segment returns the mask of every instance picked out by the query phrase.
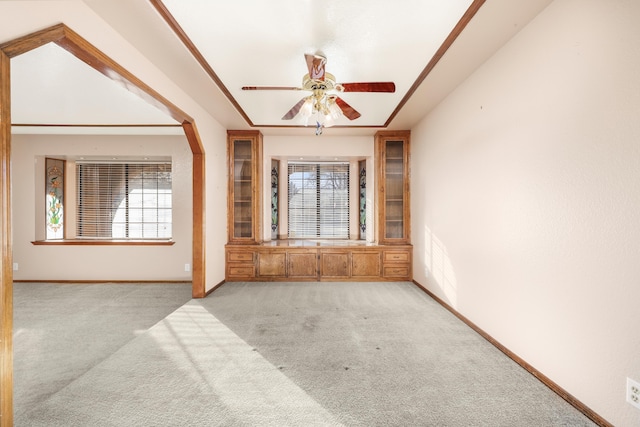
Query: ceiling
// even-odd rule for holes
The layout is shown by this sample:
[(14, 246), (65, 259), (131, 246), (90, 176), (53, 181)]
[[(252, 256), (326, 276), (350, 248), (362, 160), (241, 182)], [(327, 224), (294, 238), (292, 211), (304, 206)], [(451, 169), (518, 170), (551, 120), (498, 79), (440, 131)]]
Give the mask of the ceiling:
[[(388, 0), (362, 0), (338, 1), (288, 0), (215, 2), (203, 0), (157, 0), (157, 4), (166, 6), (169, 20), (174, 19), (219, 78), (251, 122), (259, 126), (287, 126), (297, 124), (282, 119), (283, 115), (305, 95), (295, 90), (265, 91), (242, 91), (242, 86), (301, 86), (303, 75), (309, 72), (303, 55), (320, 53), (327, 58), (326, 70), (336, 76), (337, 82), (364, 82), (393, 81), (397, 87), (395, 93), (345, 93), (340, 96), (363, 115), (352, 121), (343, 116), (336, 124), (354, 126), (383, 126), (471, 4), (473, 0), (405, 0), (395, 3), (391, 14)], [(231, 39), (232, 43), (216, 42)], [(242, 17), (241, 22), (231, 17)]]
[[(509, 0), (405, 0), (391, 3), (387, 0), (290, 0), (215, 2), (204, 0), (76, 0), (79, 12), (96, 14), (144, 55), (224, 126), (229, 129), (259, 128), (266, 133), (310, 132), (298, 118), (283, 121), (283, 115), (308, 92), (297, 90), (242, 91), (242, 86), (300, 86), (307, 71), (304, 54), (322, 54), (327, 58), (326, 71), (334, 75), (338, 83), (391, 81), (395, 83), (395, 93), (343, 93), (338, 95), (362, 115), (356, 119), (339, 118), (331, 132), (369, 134), (381, 129), (409, 129), (481, 64), (540, 12), (552, 0), (529, 0), (523, 3)], [(34, 128), (26, 125), (65, 125), (64, 129), (82, 128), (102, 132), (116, 124), (131, 129), (137, 126), (153, 133), (167, 125), (176, 125), (175, 121), (55, 45), (48, 45), (12, 59), (12, 123), (20, 128)]]

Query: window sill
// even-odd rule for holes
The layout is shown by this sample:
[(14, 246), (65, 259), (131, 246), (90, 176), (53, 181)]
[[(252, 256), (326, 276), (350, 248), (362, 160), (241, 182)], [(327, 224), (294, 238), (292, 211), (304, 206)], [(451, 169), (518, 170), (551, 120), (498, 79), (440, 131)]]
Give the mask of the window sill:
[(40, 240), (30, 242), (34, 245), (84, 245), (99, 246), (103, 245), (140, 246), (170, 246), (176, 243), (172, 240), (100, 240), (78, 239), (61, 239), (59, 240)]

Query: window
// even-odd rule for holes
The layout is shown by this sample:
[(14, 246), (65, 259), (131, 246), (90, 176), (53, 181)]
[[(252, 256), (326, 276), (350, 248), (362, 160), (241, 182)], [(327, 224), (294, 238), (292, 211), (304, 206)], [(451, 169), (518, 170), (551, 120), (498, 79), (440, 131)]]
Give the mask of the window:
[(349, 239), (349, 163), (288, 163), (288, 238), (334, 238)]
[(171, 163), (95, 163), (77, 163), (77, 237), (99, 239), (168, 239), (172, 237), (172, 206)]

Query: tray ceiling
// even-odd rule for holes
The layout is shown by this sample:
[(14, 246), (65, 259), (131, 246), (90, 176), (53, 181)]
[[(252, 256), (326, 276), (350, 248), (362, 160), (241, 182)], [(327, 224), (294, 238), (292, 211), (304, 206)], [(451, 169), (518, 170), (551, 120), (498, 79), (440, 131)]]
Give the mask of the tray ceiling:
[[(87, 0), (61, 3), (63, 11), (56, 22), (65, 22), (70, 13), (75, 21), (94, 20), (110, 29), (101, 33), (107, 39), (118, 33), (225, 128), (232, 129), (257, 128), (266, 133), (293, 134), (309, 132), (298, 118), (283, 121), (282, 116), (309, 92), (296, 90), (274, 91), (242, 91), (243, 86), (300, 86), (307, 71), (304, 54), (321, 54), (327, 57), (326, 71), (334, 75), (338, 83), (393, 81), (396, 89), (394, 93), (343, 93), (339, 96), (362, 115), (356, 119), (339, 118), (332, 134), (372, 134), (377, 128), (410, 129), (462, 81), (542, 10), (552, 0), (533, 0), (523, 3), (506, 0), (408, 0), (393, 3), (386, 0), (290, 0), (217, 2), (205, 0), (149, 0), (134, 2), (127, 0)], [(17, 124), (79, 126), (96, 125), (104, 127), (96, 133), (109, 133), (106, 127), (142, 125), (148, 129), (136, 133), (157, 133), (156, 129), (172, 125), (179, 134), (180, 128), (174, 120), (85, 64), (53, 43), (12, 59), (12, 124)], [(0, 8), (9, 14), (23, 2), (0, 0)]]
[(306, 120), (299, 116), (291, 120), (282, 120), (283, 115), (303, 97), (309, 95), (308, 91), (286, 90), (242, 91), (242, 86), (301, 86), (303, 77), (307, 72), (304, 54), (321, 54), (327, 58), (326, 71), (334, 75), (338, 83), (392, 81), (397, 85), (395, 93), (344, 93), (339, 96), (362, 115), (352, 121), (343, 116), (336, 120), (337, 126), (384, 127), (392, 117), (436, 53), (473, 2), (469, 0), (405, 0), (391, 4), (386, 0), (332, 0), (320, 2), (293, 0), (214, 2), (203, 0), (152, 0), (195, 56), (201, 55), (203, 64), (223, 86), (228, 96), (252, 126), (305, 126)]

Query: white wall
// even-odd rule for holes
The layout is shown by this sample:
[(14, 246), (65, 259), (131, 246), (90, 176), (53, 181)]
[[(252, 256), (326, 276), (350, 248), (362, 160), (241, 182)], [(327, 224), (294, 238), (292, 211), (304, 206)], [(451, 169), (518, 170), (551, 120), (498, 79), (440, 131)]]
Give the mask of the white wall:
[(640, 2), (621, 0), (556, 0), (449, 96), (412, 131), (412, 233), (415, 279), (446, 301), (466, 317), (614, 425), (640, 426), (640, 411), (625, 402), (625, 383), (627, 375), (640, 381), (640, 334), (637, 328), (640, 298), (640, 83)]
[[(191, 273), (184, 271), (184, 264), (192, 264), (192, 155), (185, 136), (143, 136), (49, 135), (12, 135), (13, 239), (13, 258), (20, 268), (14, 272), (14, 280), (191, 280)], [(173, 239), (175, 244), (171, 246), (51, 246), (32, 245), (32, 241), (43, 237), (44, 165), (42, 158), (47, 156), (57, 158), (69, 158), (83, 156), (112, 156), (121, 158), (131, 156), (168, 156), (172, 158)]]
[(204, 233), (205, 231), (205, 259), (206, 277), (205, 282), (207, 291), (223, 281), (225, 277), (225, 245), (228, 239), (227, 228), (227, 197), (228, 191), (227, 182), (228, 178), (226, 145), (227, 137), (226, 130), (212, 120), (197, 120), (199, 131), (205, 151), (205, 165), (206, 181), (204, 190), (206, 199)]

